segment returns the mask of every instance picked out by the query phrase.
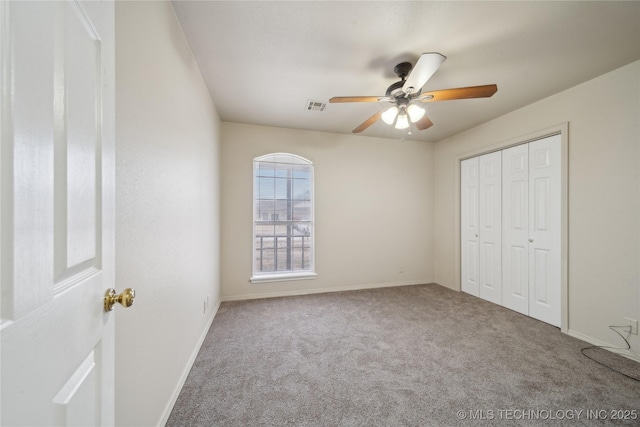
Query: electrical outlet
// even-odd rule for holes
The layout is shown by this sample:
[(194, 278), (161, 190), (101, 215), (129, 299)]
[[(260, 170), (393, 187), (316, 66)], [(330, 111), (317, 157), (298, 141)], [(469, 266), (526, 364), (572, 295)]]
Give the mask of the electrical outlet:
[(636, 335), (638, 335), (638, 320), (636, 319), (627, 318), (625, 317), (626, 326), (627, 325), (631, 327), (631, 329), (630, 333)]
[(402, 266), (398, 266), (398, 273), (402, 274), (403, 272), (404, 274), (404, 267)]
[(206, 298), (203, 302), (203, 313), (207, 314), (206, 313), (207, 309), (207, 303)]

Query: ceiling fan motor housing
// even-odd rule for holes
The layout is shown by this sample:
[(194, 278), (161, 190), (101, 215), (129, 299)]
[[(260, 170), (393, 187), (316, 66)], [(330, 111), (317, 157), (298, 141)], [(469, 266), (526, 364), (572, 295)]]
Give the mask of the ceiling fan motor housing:
[(411, 63), (407, 62), (402, 62), (394, 67), (394, 71), (398, 76), (399, 77), (404, 80), (408, 75), (411, 70), (412, 70), (413, 66)]

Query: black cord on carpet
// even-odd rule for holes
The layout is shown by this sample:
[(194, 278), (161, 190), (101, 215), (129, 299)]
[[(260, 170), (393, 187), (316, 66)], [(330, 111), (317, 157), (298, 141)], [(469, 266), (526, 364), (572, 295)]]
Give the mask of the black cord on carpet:
[(585, 350), (596, 348), (606, 349), (623, 350), (629, 350), (631, 347), (628, 341), (616, 328), (630, 328), (627, 332), (631, 332), (631, 326), (609, 326), (609, 328), (618, 334), (625, 342), (627, 347), (623, 348), (600, 346), (595, 345), (586, 347), (581, 349), (581, 354), (591, 360), (605, 367), (622, 375), (635, 381), (640, 382), (640, 379), (626, 374), (593, 358), (589, 356), (585, 353)]

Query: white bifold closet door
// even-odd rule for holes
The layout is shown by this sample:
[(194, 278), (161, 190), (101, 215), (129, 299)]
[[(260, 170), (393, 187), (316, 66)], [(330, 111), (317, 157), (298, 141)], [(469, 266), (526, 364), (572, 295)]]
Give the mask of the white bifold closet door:
[(503, 189), (503, 242), (502, 265), (503, 291), (502, 304), (506, 307), (556, 326), (560, 326), (561, 263), (560, 248), (561, 201), (560, 190), (560, 134), (521, 145), (503, 151), (502, 185)]
[(461, 161), (461, 290), (556, 326), (560, 326), (561, 310), (561, 282), (560, 227), (561, 223), (560, 166), (561, 136), (556, 135), (500, 151)]
[(479, 250), (478, 246), (479, 238), (478, 215), (478, 171), (479, 159), (476, 157), (461, 162), (461, 276), (461, 290), (472, 295), (479, 296)]
[(461, 232), (462, 290), (468, 293), (499, 304), (501, 300), (501, 165), (501, 152), (492, 153), (463, 161), (461, 165), (461, 192), (462, 204), (461, 221), (462, 227)]
[(500, 151), (488, 154), (479, 157), (479, 227), (480, 231), (479, 238), (479, 277), (480, 281), (479, 292), (479, 297), (497, 304), (501, 304), (502, 295), (501, 278), (502, 273), (501, 262), (501, 191), (502, 186), (501, 177), (502, 157)]
[(529, 168), (528, 157), (529, 147), (527, 143), (504, 150), (503, 155), (503, 251), (502, 255), (503, 261), (502, 271), (503, 277), (503, 306), (513, 310), (528, 315), (529, 311), (529, 272), (529, 241), (528, 207), (529, 203)]

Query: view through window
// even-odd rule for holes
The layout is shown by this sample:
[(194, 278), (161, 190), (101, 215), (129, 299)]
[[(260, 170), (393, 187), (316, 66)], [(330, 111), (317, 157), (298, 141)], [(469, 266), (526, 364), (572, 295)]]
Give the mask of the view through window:
[(254, 276), (274, 274), (302, 272), (313, 272), (313, 164), (304, 158), (291, 154), (275, 153), (254, 159)]

